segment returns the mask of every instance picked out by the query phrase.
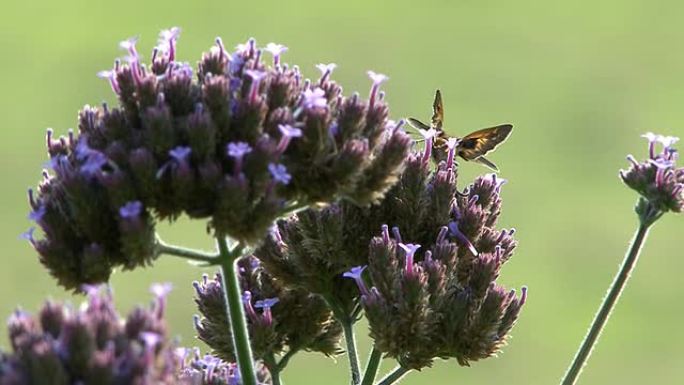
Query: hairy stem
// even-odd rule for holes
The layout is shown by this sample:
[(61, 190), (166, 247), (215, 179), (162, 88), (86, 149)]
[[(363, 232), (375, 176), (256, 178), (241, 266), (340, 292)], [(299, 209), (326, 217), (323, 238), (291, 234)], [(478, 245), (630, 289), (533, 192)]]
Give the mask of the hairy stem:
[(157, 236), (156, 243), (156, 252), (158, 255), (165, 254), (179, 257), (195, 261), (204, 262), (211, 264), (216, 264), (218, 261), (219, 255), (215, 253), (208, 253), (203, 251), (186, 248), (179, 246), (171, 245), (164, 242)]
[(221, 268), (222, 282), (222, 286), (227, 306), (228, 317), (231, 325), (234, 349), (235, 349), (236, 359), (240, 372), (243, 385), (257, 385), (248, 331), (247, 329), (244, 310), (238, 277), (237, 260), (243, 249), (242, 245), (238, 245), (231, 250), (228, 246), (226, 239), (223, 235), (217, 235), (217, 241), (220, 255), (219, 262)]
[(360, 366), (356, 346), (355, 336), (353, 330), (353, 318), (341, 307), (332, 295), (323, 295), (323, 297), (332, 311), (335, 318), (341, 325), (343, 329), (346, 345), (346, 350), (350, 365), (351, 379), (351, 385), (359, 385), (361, 380)]
[(406, 375), (410, 370), (405, 368), (401, 366), (397, 366), (397, 367), (379, 381), (376, 385), (389, 385), (393, 384), (398, 381)]
[(372, 385), (374, 381), (378, 371), (382, 357), (382, 353), (374, 347), (373, 347), (369, 356), (369, 360), (365, 369), (364, 375), (360, 385)]
[(609, 289), (583, 341), (562, 381), (562, 385), (570, 385), (575, 384), (601, 333), (626, 284), (629, 277), (637, 262), (640, 252), (648, 234), (649, 229), (653, 222), (650, 223), (642, 221), (637, 231), (625, 257), (619, 271)]
[(351, 381), (352, 385), (359, 385), (361, 380), (360, 371), (360, 367), (356, 345), (355, 336), (353, 330), (353, 325), (351, 320), (347, 319), (343, 322), (341, 321), (343, 328), (346, 344), (347, 355), (349, 360), (351, 375)]

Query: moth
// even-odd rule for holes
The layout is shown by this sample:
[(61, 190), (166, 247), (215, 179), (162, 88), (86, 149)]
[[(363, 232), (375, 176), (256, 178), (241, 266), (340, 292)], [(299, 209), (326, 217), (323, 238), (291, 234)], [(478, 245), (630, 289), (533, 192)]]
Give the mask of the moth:
[[(461, 138), (457, 138), (457, 142), (455, 152), (456, 155), (467, 161), (475, 161), (495, 171), (499, 171), (497, 166), (484, 156), (493, 151), (509, 137), (513, 127), (511, 124), (502, 124), (494, 127), (481, 129), (473, 132)], [(433, 141), (432, 156), (437, 163), (447, 158), (449, 137), (443, 130), (444, 112), (441, 93), (439, 89), (436, 92), (433, 104), (433, 113), (430, 126), (415, 118), (408, 118), (408, 123), (413, 127), (420, 130), (428, 130), (431, 128), (435, 130), (436, 134)]]

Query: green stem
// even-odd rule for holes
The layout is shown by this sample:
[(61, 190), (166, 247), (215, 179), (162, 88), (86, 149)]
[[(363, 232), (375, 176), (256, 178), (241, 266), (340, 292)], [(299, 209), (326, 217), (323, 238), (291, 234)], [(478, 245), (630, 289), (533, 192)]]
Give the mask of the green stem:
[(397, 366), (394, 370), (380, 380), (376, 385), (390, 385), (398, 381), (411, 370), (407, 369), (401, 366)]
[(219, 255), (214, 253), (208, 253), (203, 251), (195, 250), (178, 246), (167, 244), (157, 237), (156, 244), (156, 254), (165, 254), (179, 257), (195, 261), (205, 262), (211, 264), (217, 264)]
[(269, 353), (264, 359), (264, 364), (268, 367), (270, 375), (271, 375), (272, 385), (281, 385), (280, 374), (281, 370), (278, 363), (276, 362), (275, 357), (273, 353)]
[(290, 350), (282, 356), (277, 365), (277, 370), (281, 371), (286, 367), (290, 360), (298, 350)]
[(359, 385), (361, 380), (360, 373), (360, 368), (357, 349), (356, 350), (356, 345), (355, 336), (353, 330), (353, 326), (351, 320), (348, 319), (344, 320), (338, 320), (342, 323), (345, 338), (347, 351), (347, 355), (349, 359), (351, 375), (352, 385)]
[(332, 295), (322, 295), (333, 313), (336, 320), (342, 325), (346, 344), (347, 355), (349, 360), (351, 376), (351, 385), (359, 385), (361, 380), (360, 367), (356, 345), (355, 336), (353, 330), (353, 319), (338, 304), (338, 303)]
[(374, 381), (378, 371), (382, 357), (382, 353), (377, 349), (373, 347), (369, 356), (369, 360), (365, 369), (364, 375), (360, 385), (372, 385)]
[(637, 262), (640, 252), (648, 234), (649, 229), (653, 222), (649, 222), (642, 221), (630, 246), (620, 269), (609, 289), (608, 293), (604, 299), (590, 327), (588, 332), (574, 358), (562, 381), (562, 385), (570, 385), (575, 384), (601, 333), (626, 284), (629, 277)]
[(222, 286), (227, 306), (227, 311), (231, 326), (234, 346), (237, 363), (240, 370), (243, 385), (257, 385), (248, 331), (246, 324), (244, 309), (238, 277), (237, 260), (243, 250), (243, 246), (239, 244), (232, 250), (229, 249), (226, 239), (223, 235), (218, 235), (217, 240), (220, 256), (219, 263), (221, 268), (222, 282)]

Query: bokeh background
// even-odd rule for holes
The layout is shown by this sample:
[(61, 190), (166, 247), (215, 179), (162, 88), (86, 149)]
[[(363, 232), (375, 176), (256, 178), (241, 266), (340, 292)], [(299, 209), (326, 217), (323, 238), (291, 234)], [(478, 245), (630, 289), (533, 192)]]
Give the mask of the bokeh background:
[[(18, 235), (28, 227), (25, 189), (37, 183), (45, 157), (44, 130), (51, 126), (61, 135), (76, 124), (76, 111), (85, 104), (114, 100), (108, 84), (94, 74), (111, 66), (119, 40), (140, 34), (142, 52), (149, 53), (160, 29), (177, 25), (184, 29), (179, 44), (179, 59), (194, 63), (219, 35), (230, 48), (252, 36), (262, 45), (273, 40), (290, 47), (283, 60), (300, 65), (307, 76), (317, 77), (316, 63), (334, 62), (340, 65), (333, 76), (347, 91), (367, 92), (370, 83), (365, 73), (369, 68), (391, 76), (385, 88), (394, 119), (411, 114), (427, 120), (435, 87), (443, 89), (447, 129), (454, 134), (509, 121), (516, 125), (511, 139), (492, 156), (509, 182), (504, 189), (503, 225), (517, 227), (520, 247), (500, 279), (513, 287), (530, 286), (530, 300), (503, 355), (461, 369), (455, 362), (441, 362), (424, 372), (410, 374), (404, 384), (558, 384), (619, 263), (637, 222), (632, 210), (636, 195), (621, 185), (616, 172), (626, 165), (625, 154), (645, 155), (645, 141), (638, 136), (648, 130), (684, 137), (684, 31), (681, 27), (684, 3), (676, 1), (621, 0), (560, 2), (535, 0), (505, 1), (356, 1), (287, 3), (282, 1), (235, 2), (229, 1), (26, 1), (4, 0), (0, 9), (0, 173), (0, 242), (3, 262), (0, 268), (0, 317), (6, 317), (19, 304), (32, 311), (47, 297), (69, 299), (41, 267), (33, 250)], [(682, 287), (684, 216), (667, 215), (655, 226), (638, 267), (580, 383), (585, 384), (679, 384), (684, 376)], [(192, 329), (191, 281), (200, 277), (202, 271), (170, 256), (161, 258), (152, 269), (114, 275), (113, 284), (121, 311), (149, 300), (148, 287), (154, 281), (172, 281), (175, 286), (169, 308), (172, 327), (186, 345), (197, 345)], [(288, 384), (346, 383), (346, 359), (335, 361), (312, 355), (298, 355), (284, 376)], [(166, 240), (195, 247), (212, 247), (202, 223), (183, 221), (173, 226), (160, 226)], [(461, 167), (462, 183), (487, 170), (472, 163)], [(364, 326), (359, 328), (364, 352), (369, 345)], [(7, 337), (2, 334), (0, 346), (7, 346)]]

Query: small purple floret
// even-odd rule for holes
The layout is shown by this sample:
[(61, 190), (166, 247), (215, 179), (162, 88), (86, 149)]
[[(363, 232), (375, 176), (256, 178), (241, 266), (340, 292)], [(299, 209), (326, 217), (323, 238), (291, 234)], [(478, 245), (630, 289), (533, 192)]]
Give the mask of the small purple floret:
[(405, 253), (406, 260), (405, 261), (405, 270), (407, 275), (409, 276), (413, 274), (414, 263), (414, 259), (416, 251), (422, 246), (418, 244), (410, 244), (398, 243), (398, 245)]
[(286, 167), (281, 164), (277, 164), (271, 163), (268, 165), (268, 169), (272, 176), (275, 181), (284, 185), (288, 185), (291, 180), (291, 176), (288, 172)]
[(231, 157), (237, 159), (241, 159), (248, 153), (252, 152), (252, 149), (248, 143), (244, 142), (232, 142), (227, 144), (227, 154)]
[(365, 265), (361, 266), (356, 266), (352, 268), (348, 271), (343, 273), (343, 277), (350, 278), (355, 280), (360, 291), (363, 296), (368, 296), (369, 292), (362, 277), (363, 271), (368, 267)]
[(179, 146), (169, 151), (169, 155), (174, 159), (179, 162), (185, 162), (189, 156), (191, 152), (192, 151), (190, 147), (184, 146)]
[(308, 89), (303, 93), (303, 103), (306, 108), (323, 108), (327, 106), (327, 100), (325, 96), (325, 92), (319, 88), (315, 88), (314, 90)]
[(143, 209), (143, 204), (139, 201), (131, 201), (120, 207), (119, 214), (122, 219), (134, 219), (138, 218), (141, 213)]

